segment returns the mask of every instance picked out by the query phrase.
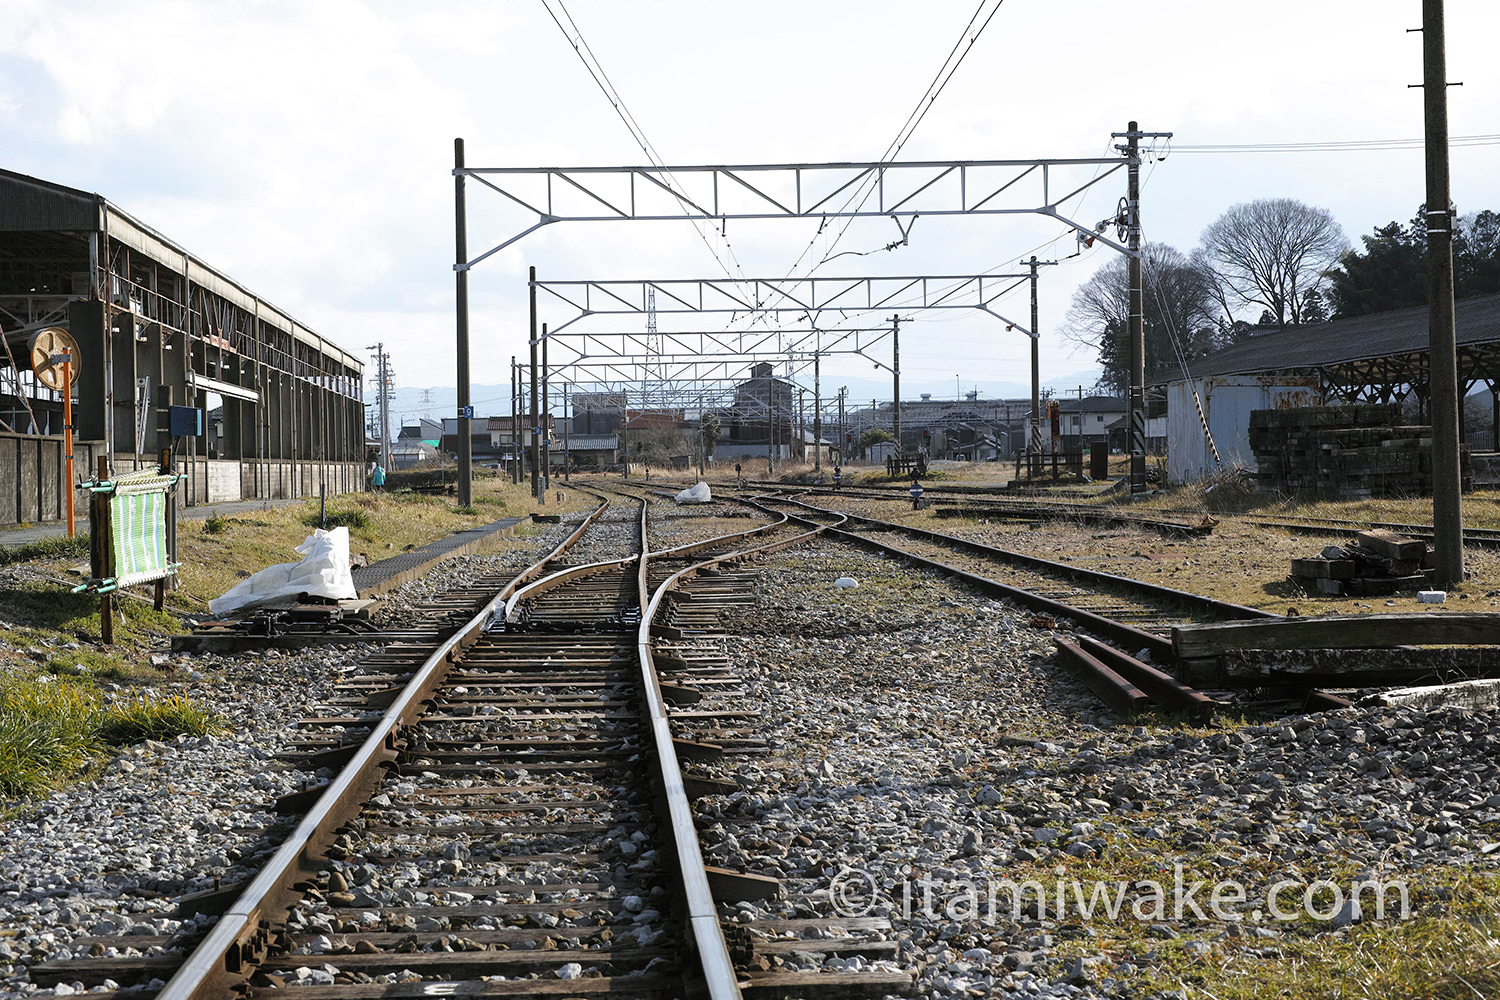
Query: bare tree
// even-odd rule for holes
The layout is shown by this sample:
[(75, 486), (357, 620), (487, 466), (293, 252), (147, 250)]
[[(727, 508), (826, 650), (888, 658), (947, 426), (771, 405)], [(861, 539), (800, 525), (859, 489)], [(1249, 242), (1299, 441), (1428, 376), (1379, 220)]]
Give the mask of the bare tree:
[[(1196, 262), (1167, 244), (1149, 243), (1143, 246), (1144, 326), (1147, 376), (1153, 379), (1172, 366), (1179, 353), (1189, 361), (1215, 348), (1224, 317), (1216, 297), (1213, 278)], [(1103, 373), (1098, 387), (1108, 391), (1123, 392), (1128, 381), (1128, 346), (1124, 339), (1128, 330), (1129, 296), (1126, 258), (1115, 256), (1076, 290), (1066, 318), (1065, 337), (1096, 348)]]
[(1218, 280), (1225, 305), (1260, 306), (1271, 311), (1281, 325), (1301, 325), (1306, 297), (1325, 283), (1327, 272), (1335, 266), (1349, 245), (1341, 228), (1328, 210), (1309, 206), (1290, 198), (1258, 200), (1233, 206), (1202, 232), (1200, 256)]

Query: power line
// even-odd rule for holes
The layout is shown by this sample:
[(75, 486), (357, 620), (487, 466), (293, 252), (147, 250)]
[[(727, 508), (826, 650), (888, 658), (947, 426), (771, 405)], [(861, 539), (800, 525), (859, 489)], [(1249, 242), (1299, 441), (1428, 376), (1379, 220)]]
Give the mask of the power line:
[[(690, 200), (674, 186), (676, 178), (669, 170), (618, 92), (572, 17), (561, 0), (542, 0), (542, 5), (570, 45), (635, 141), (655, 167), (662, 171), (667, 189), (685, 205)], [(689, 218), (707, 248), (727, 277), (733, 280), (734, 275), (708, 237), (703, 227), (697, 219)], [(724, 233), (719, 233), (736, 271), (744, 278), (744, 272)], [(551, 7), (551, 2), (555, 2), (572, 29), (571, 35)]]
[[(1421, 137), (1408, 139), (1334, 140), (1294, 143), (1216, 144), (1178, 145), (1171, 147), (1171, 151), (1194, 153), (1312, 152), (1339, 151), (1367, 151), (1423, 149), (1426, 141)], [(1449, 147), (1500, 145), (1500, 134), (1449, 137)]]
[[(973, 15), (897, 135), (878, 159), (887, 162), (898, 155), (963, 62), (1005, 0), (982, 0)], [(879, 172), (874, 170), (850, 195), (839, 210), (843, 212), (857, 197), (861, 208), (877, 188)], [(830, 257), (854, 220), (846, 217), (841, 229), (825, 250), (824, 258), (808, 272), (815, 273)], [(788, 271), (788, 277), (795, 273), (824, 230), (822, 225)], [(974, 26), (991, 2), (995, 4), (976, 31)], [(968, 45), (958, 52), (967, 36)]]

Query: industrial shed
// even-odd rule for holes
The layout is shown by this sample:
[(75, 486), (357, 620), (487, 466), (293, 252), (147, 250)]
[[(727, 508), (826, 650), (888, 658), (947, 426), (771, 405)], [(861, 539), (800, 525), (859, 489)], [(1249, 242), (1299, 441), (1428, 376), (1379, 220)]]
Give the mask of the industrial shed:
[(39, 384), (30, 369), (26, 347), (33, 332), (50, 326), (66, 329), (78, 344), (74, 421), (79, 478), (91, 476), (97, 455), (107, 455), (116, 473), (154, 463), (159, 450), (172, 445), (166, 407), (175, 404), (215, 413), (198, 435), (176, 439), (176, 460), (187, 478), (179, 503), (305, 496), (363, 489), (364, 444), (363, 363), (98, 195), (0, 169), (0, 325), (6, 350), (0, 357), (0, 523), (62, 518), (62, 395)]
[[(1165, 383), (1168, 402), (1168, 476), (1177, 482), (1199, 478), (1216, 468), (1192, 395), (1197, 390), (1222, 463), (1254, 465), (1248, 446), (1249, 414), (1253, 409), (1344, 403), (1390, 403), (1416, 398), (1420, 422), (1427, 422), (1428, 306), (1423, 306), (1262, 333), (1192, 363), (1186, 376), (1179, 370)], [(1455, 311), (1459, 385), (1464, 396), (1479, 385), (1493, 391), (1500, 380), (1500, 293), (1458, 300)], [(1492, 410), (1492, 424), (1500, 429), (1499, 403)]]

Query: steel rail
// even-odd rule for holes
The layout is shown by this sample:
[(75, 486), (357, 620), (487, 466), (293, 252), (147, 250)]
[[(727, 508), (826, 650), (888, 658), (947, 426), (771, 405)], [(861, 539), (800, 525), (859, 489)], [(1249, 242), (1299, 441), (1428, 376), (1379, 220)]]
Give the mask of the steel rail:
[[(1113, 586), (1146, 594), (1160, 600), (1172, 601), (1201, 611), (1232, 619), (1281, 617), (1273, 613), (1131, 578), (1075, 566), (985, 544), (953, 535), (852, 514), (847, 516), (850, 521), (880, 530), (911, 535), (941, 544), (961, 547), (1011, 563), (1096, 584)], [(776, 497), (775, 501), (795, 504), (822, 513), (839, 513), (791, 498)]]
[[(669, 829), (682, 877), (688, 927), (698, 954), (708, 996), (713, 1000), (738, 1000), (742, 995), (707, 878), (701, 847), (670, 728), (670, 714), (661, 690), (651, 647), (653, 621), (667, 593), (703, 569), (727, 562), (734, 562), (794, 545), (822, 532), (826, 526), (819, 526), (816, 530), (747, 549), (717, 556), (678, 570), (643, 601), (643, 611), (637, 635), (637, 648), (653, 740), (668, 811)], [(795, 518), (742, 499), (769, 515), (781, 515), (778, 523), (670, 549), (662, 553), (707, 548), (726, 539), (740, 538), (783, 525)], [(643, 597), (648, 594), (647, 574), (651, 554), (647, 548), (646, 514), (648, 505), (643, 502), (641, 519), (642, 555), (638, 569), (638, 586)]]
[(459, 653), (476, 641), (511, 594), (539, 574), (544, 566), (570, 548), (609, 506), (606, 498), (590, 493), (602, 502), (561, 544), (512, 579), (500, 593), (434, 651), (423, 663), (341, 772), (331, 782), (291, 834), (160, 991), (155, 1000), (221, 1000), (230, 996), (245, 972), (267, 952), (273, 933), (300, 894), (297, 885), (324, 867), (322, 857), (344, 825), (350, 821), (379, 786), (383, 769), (398, 757), (401, 733), (421, 714), (423, 707), (446, 677)]

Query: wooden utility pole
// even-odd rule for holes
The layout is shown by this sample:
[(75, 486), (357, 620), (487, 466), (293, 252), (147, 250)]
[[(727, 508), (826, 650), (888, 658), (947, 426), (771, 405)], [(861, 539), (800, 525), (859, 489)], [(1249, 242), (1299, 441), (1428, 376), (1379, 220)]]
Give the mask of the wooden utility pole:
[(1426, 200), (1429, 319), (1429, 392), (1433, 439), (1433, 506), (1435, 586), (1445, 590), (1463, 581), (1460, 440), (1459, 433), (1460, 405), (1456, 365), (1456, 341), (1452, 252), (1454, 219), (1450, 198), (1444, 14), (1444, 0), (1423, 0), (1424, 102), (1426, 166)]

